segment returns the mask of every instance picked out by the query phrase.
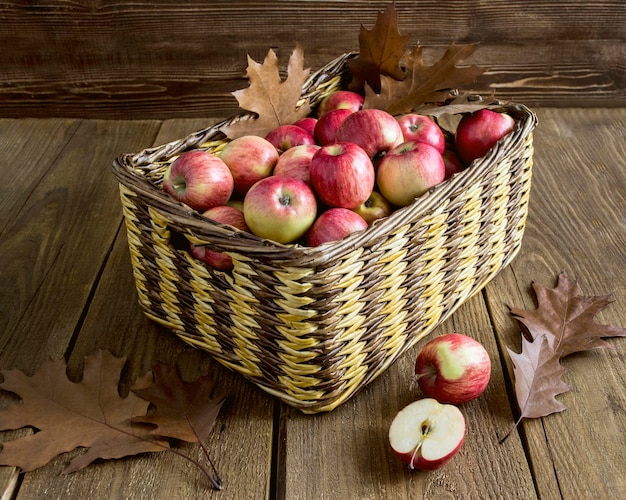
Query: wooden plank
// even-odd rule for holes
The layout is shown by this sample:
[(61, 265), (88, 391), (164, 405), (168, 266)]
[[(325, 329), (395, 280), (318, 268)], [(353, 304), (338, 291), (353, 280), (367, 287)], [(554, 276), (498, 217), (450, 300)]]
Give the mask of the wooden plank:
[(121, 221), (121, 212), (117, 184), (109, 169), (114, 157), (121, 153), (153, 140), (158, 126), (157, 122), (139, 122), (125, 123), (93, 120), (82, 122), (61, 152), (54, 157), (46, 172), (5, 229), (7, 236), (0, 239), (0, 253), (3, 257), (0, 267), (0, 343), (1, 347), (0, 366), (7, 369), (16, 366), (28, 370), (35, 369), (48, 355), (58, 359), (64, 354), (81, 316), (84, 306), (112, 244)]
[[(279, 456), (282, 461), (278, 469), (284, 474), (283, 495), (288, 499), (381, 498), (407, 499), (452, 497), (475, 498), (536, 498), (531, 475), (520, 439), (515, 435), (505, 449), (498, 444), (498, 436), (513, 422), (505, 382), (500, 366), (497, 347), (482, 297), (477, 295), (465, 304), (447, 321), (403, 356), (383, 374), (355, 397), (329, 414), (310, 416), (286, 408), (281, 418), (281, 442), (285, 445)], [(415, 358), (419, 349), (428, 339), (449, 331), (465, 332), (485, 345), (493, 362), (492, 378), (483, 396), (460, 407), (466, 419), (467, 429), (466, 439), (458, 455), (445, 467), (433, 472), (409, 471), (394, 454), (388, 443), (387, 432), (393, 418), (400, 409), (423, 396), (413, 382)]]
[[(0, 176), (7, 176), (2, 183), (1, 218), (4, 224), (0, 247), (3, 258), (0, 267), (0, 340), (2, 347), (0, 365), (4, 370), (15, 367), (31, 373), (48, 357), (61, 358), (80, 320), (84, 305), (121, 220), (120, 211), (110, 201), (116, 193), (109, 167), (113, 157), (137, 143), (154, 138), (155, 124), (146, 121), (127, 126), (123, 135), (113, 122), (58, 120), (0, 120), (2, 135), (2, 151), (8, 161)], [(15, 468), (2, 467), (0, 471), (0, 484), (5, 495), (9, 494), (18, 484)], [(101, 215), (108, 215), (118, 220), (112, 225), (101, 224)], [(3, 407), (15, 398), (4, 392), (0, 398)]]
[(13, 120), (0, 120), (0, 156), (2, 160), (2, 169), (0, 169), (0, 236), (4, 237), (4, 229), (17, 214), (39, 182), (47, 173), (46, 167), (51, 165), (75, 132), (80, 122), (76, 120), (64, 119), (17, 119)]
[[(244, 79), (247, 53), (259, 61), (271, 47), (286, 57), (298, 41), (304, 48), (308, 67), (317, 68), (344, 52), (358, 50), (358, 34), (361, 23), (371, 29), (384, 3), (368, 1), (354, 2), (308, 2), (286, 1), (269, 5), (259, 1), (203, 2), (142, 2), (107, 4), (95, 7), (89, 2), (64, 1), (26, 6), (23, 2), (4, 2), (0, 8), (0, 43), (5, 49), (0, 55), (0, 117), (53, 116), (128, 118), (153, 118), (230, 115), (237, 106), (229, 92), (248, 85)], [(589, 2), (585, 0), (526, 2), (519, 0), (486, 3), (451, 0), (434, 3), (395, 2), (399, 16), (399, 29), (415, 44), (442, 48), (452, 41), (481, 44), (477, 56), (492, 71), (483, 82), (495, 83), (502, 98), (522, 101), (530, 105), (579, 106), (625, 104), (623, 54), (626, 20), (626, 4), (617, 1)]]
[[(184, 380), (192, 381), (202, 374), (211, 374), (218, 382), (218, 390), (227, 395), (227, 401), (221, 412), (207, 446), (223, 480), (225, 491), (243, 498), (264, 498), (269, 490), (270, 480), (269, 459), (271, 455), (274, 401), (267, 395), (209, 358), (208, 354), (186, 345), (170, 332), (148, 320), (139, 309), (128, 251), (125, 229), (121, 228), (96, 289), (69, 358), (68, 371), (71, 377), (80, 377), (84, 357), (98, 349), (105, 349), (129, 359), (124, 386), (159, 362), (178, 366)], [(63, 456), (47, 467), (25, 477), (19, 491), (26, 499), (43, 497), (167, 499), (172, 498), (221, 498), (224, 493), (212, 491), (209, 483), (196, 468), (173, 454), (165, 452), (98, 464), (68, 476), (56, 476), (68, 458)], [(158, 145), (184, 136), (210, 124), (203, 120), (176, 120), (165, 123), (154, 141), (138, 146), (137, 151), (153, 144)], [(198, 446), (185, 445), (180, 450), (205, 463)]]
[[(522, 250), (512, 265), (497, 277), (486, 293), (501, 349), (508, 346), (519, 353), (519, 329), (510, 317), (504, 304), (526, 309), (535, 309), (535, 297), (530, 285), (534, 281), (549, 287), (556, 286), (556, 276), (563, 271), (578, 282), (585, 295), (613, 294), (615, 302), (598, 315), (597, 322), (626, 327), (626, 205), (626, 143), (625, 139), (626, 109), (569, 110), (539, 109), (540, 124), (535, 136), (535, 162), (530, 212)], [(559, 398), (570, 410), (541, 419), (525, 421), (520, 431), (526, 443), (541, 498), (625, 498), (626, 482), (622, 466), (626, 461), (626, 374), (623, 369), (626, 342), (622, 339), (612, 339), (615, 350), (598, 350), (571, 356), (562, 362), (567, 369), (564, 379), (573, 389)], [(512, 368), (508, 356), (504, 356), (508, 374), (512, 379)]]

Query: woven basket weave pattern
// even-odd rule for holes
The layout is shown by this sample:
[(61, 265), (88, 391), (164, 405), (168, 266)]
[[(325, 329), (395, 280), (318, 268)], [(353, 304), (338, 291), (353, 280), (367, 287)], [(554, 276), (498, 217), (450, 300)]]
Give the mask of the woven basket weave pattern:
[[(199, 147), (215, 150), (225, 143), (216, 126), (175, 142), (134, 155), (122, 155), (113, 166), (119, 181), (132, 265), (140, 303), (147, 316), (174, 331), (181, 339), (210, 353), (216, 359), (290, 405), (309, 413), (332, 410), (356, 393), (490, 281), (513, 258), (520, 248), (528, 207), (532, 166), (532, 131), (537, 122), (534, 114), (521, 105), (510, 105), (504, 109), (518, 119), (518, 128), (481, 160), (405, 208), (374, 224), (368, 230), (319, 248), (275, 244), (210, 222), (165, 195), (159, 187), (167, 162), (180, 152)], [(230, 252), (235, 268), (229, 273), (215, 271), (193, 258), (185, 248), (189, 241), (209, 244), (216, 249)], [(347, 56), (342, 56), (314, 75), (304, 91), (319, 99), (336, 87)]]

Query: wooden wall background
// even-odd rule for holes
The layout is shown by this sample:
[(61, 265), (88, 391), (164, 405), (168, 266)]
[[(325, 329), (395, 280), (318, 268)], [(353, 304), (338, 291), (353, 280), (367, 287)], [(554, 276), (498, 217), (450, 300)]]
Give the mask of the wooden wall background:
[[(271, 46), (284, 62), (297, 42), (304, 47), (307, 66), (316, 69), (343, 52), (358, 50), (358, 26), (373, 27), (377, 13), (388, 5), (388, 1), (263, 1), (137, 0), (132, 2), (99, 0), (49, 0), (45, 1), (4, 1), (0, 3), (0, 117), (47, 116), (117, 118), (150, 118), (228, 116), (238, 108), (230, 92), (248, 85), (245, 79), (246, 53), (260, 61)], [(412, 42), (433, 48), (428, 52), (434, 58), (450, 41), (481, 44), (470, 62), (491, 67), (479, 86), (492, 85), (500, 98), (517, 100), (532, 106), (626, 106), (626, 2), (622, 0), (449, 0), (397, 1), (400, 33), (410, 35)]]

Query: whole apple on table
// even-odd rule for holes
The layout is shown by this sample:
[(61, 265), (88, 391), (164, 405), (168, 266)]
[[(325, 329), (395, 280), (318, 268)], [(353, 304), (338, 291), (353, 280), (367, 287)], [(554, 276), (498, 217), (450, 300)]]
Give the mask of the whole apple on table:
[[(462, 116), (452, 141), (446, 142), (444, 132), (432, 118), (414, 113), (393, 116), (383, 110), (363, 108), (363, 95), (342, 89), (332, 93), (322, 100), (315, 114), (292, 123), (278, 126), (263, 137), (247, 135), (228, 142), (220, 152), (212, 153), (202, 150), (184, 152), (168, 166), (163, 179), (163, 191), (201, 214), (212, 208), (229, 205), (242, 211), (248, 230), (257, 236), (279, 242), (315, 246), (343, 238), (393, 214), (395, 210), (408, 205), (438, 185), (466, 169), (475, 160), (484, 156), (506, 135), (514, 129), (515, 121), (507, 114), (486, 109)], [(360, 217), (357, 223), (343, 211), (341, 217), (321, 217), (332, 208), (348, 209)], [(342, 219), (344, 230), (336, 232), (331, 226), (324, 228), (328, 221)], [(313, 224), (321, 219), (314, 232), (325, 234), (325, 238), (309, 237)], [(201, 254), (204, 249), (193, 249), (195, 255)], [(236, 224), (231, 224), (235, 229), (244, 230)]]

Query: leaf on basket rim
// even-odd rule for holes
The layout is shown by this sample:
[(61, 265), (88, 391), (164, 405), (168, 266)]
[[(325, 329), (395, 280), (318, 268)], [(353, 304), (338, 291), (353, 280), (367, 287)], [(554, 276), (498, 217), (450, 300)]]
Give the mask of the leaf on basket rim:
[(453, 97), (453, 91), (474, 83), (480, 75), (484, 73), (487, 68), (476, 66), (459, 67), (459, 63), (469, 57), (477, 49), (477, 44), (462, 44), (450, 43), (443, 55), (431, 66), (425, 65), (423, 61), (423, 47), (419, 46), (411, 48), (406, 52), (403, 62), (406, 69), (406, 77), (401, 81), (382, 75), (380, 93), (368, 85), (365, 86), (365, 97), (364, 108), (375, 108), (384, 110), (394, 115), (415, 111), (418, 107), (427, 103), (435, 103), (444, 102)]
[(309, 99), (302, 99), (302, 89), (309, 76), (310, 70), (304, 68), (304, 52), (301, 46), (297, 44), (289, 59), (286, 80), (281, 79), (279, 62), (276, 53), (270, 49), (262, 63), (255, 62), (248, 54), (247, 75), (250, 83), (249, 87), (232, 92), (242, 109), (253, 113), (257, 116), (236, 121), (221, 128), (222, 132), (231, 140), (244, 135), (254, 135), (265, 137), (268, 132), (280, 125), (292, 124), (301, 118), (308, 116), (311, 111)]
[(353, 90), (360, 90), (366, 84), (376, 92), (380, 91), (381, 83), (381, 75), (386, 75), (400, 81), (406, 76), (400, 64), (405, 52), (409, 36), (404, 36), (399, 33), (398, 26), (398, 17), (394, 2), (382, 12), (378, 13), (374, 27), (370, 31), (361, 25), (359, 35), (359, 52), (356, 58), (351, 59), (348, 63), (352, 79), (349, 87)]

